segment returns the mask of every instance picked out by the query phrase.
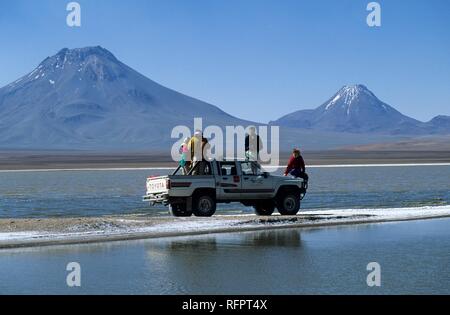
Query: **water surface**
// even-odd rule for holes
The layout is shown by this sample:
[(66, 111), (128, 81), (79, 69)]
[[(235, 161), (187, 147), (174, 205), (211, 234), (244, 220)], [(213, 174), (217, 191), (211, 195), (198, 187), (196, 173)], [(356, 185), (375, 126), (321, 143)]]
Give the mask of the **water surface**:
[[(141, 199), (145, 192), (145, 184), (147, 176), (168, 174), (169, 170), (136, 170), (134, 171), (74, 171), (52, 172), (24, 172), (0, 173), (0, 218), (89, 216), (143, 213), (153, 215), (167, 215), (167, 208), (159, 206), (150, 206)], [(377, 208), (387, 208), (450, 204), (450, 166), (396, 166), (392, 167), (311, 168), (308, 170), (310, 177), (310, 188), (302, 204), (302, 209)], [(254, 210), (237, 203), (219, 206), (218, 213), (250, 213)]]
[[(431, 220), (312, 229), (293, 229), (146, 240), (85, 245), (57, 246), (27, 249), (0, 250), (0, 294), (236, 294), (450, 294), (450, 219), (435, 219)], [(81, 263), (81, 288), (69, 288), (66, 284), (66, 265), (72, 261)], [(366, 283), (367, 272), (366, 267), (369, 262), (378, 262), (381, 267), (381, 287), (368, 287)]]

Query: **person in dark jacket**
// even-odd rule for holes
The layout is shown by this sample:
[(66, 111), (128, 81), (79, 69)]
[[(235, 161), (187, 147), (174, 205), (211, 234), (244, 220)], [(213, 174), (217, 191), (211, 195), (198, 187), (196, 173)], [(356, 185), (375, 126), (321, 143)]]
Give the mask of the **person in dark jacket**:
[(263, 146), (262, 142), (259, 135), (257, 135), (255, 126), (251, 126), (249, 129), (249, 133), (246, 135), (245, 142), (245, 155), (247, 159), (247, 160), (251, 160), (256, 161), (259, 159), (259, 153)]
[(284, 175), (285, 176), (291, 175), (297, 178), (299, 177), (305, 180), (306, 181), (308, 181), (308, 176), (306, 173), (306, 168), (305, 163), (303, 157), (302, 157), (299, 149), (294, 149), (291, 157), (285, 170)]

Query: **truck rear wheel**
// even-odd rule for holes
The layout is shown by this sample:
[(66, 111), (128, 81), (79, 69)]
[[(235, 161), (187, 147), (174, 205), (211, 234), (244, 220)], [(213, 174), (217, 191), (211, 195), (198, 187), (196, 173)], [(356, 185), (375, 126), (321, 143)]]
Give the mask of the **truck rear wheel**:
[(287, 192), (283, 194), (282, 194), (279, 199), (277, 203), (277, 207), (280, 214), (283, 215), (296, 215), (300, 209), (300, 196), (297, 194), (293, 192)]
[(201, 195), (194, 199), (194, 202), (193, 207), (194, 211), (193, 211), (195, 216), (204, 217), (209, 217), (215, 214), (216, 210), (216, 202), (214, 198), (209, 195)]
[(192, 215), (192, 211), (188, 211), (187, 209), (187, 205), (184, 203), (178, 203), (174, 204), (170, 204), (169, 209), (170, 214), (176, 217), (188, 217)]
[(270, 201), (260, 201), (262, 202), (257, 202), (254, 206), (255, 212), (257, 215), (264, 216), (268, 216), (272, 215), (275, 209), (275, 205), (274, 202)]

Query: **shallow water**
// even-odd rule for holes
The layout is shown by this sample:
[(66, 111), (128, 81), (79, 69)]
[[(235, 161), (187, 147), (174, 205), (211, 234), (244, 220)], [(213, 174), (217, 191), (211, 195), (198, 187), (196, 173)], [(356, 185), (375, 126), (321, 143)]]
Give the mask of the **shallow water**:
[[(0, 294), (232, 294), (450, 294), (450, 219), (435, 219), (433, 220), (310, 229), (293, 229), (146, 240), (85, 245), (57, 246), (27, 249), (0, 250)], [(70, 262), (79, 262), (81, 266), (81, 288), (69, 288), (66, 284), (66, 265)], [(366, 283), (368, 273), (366, 269), (368, 262), (378, 262), (381, 267), (381, 287), (368, 287)]]
[[(166, 207), (156, 206), (151, 207), (140, 200), (145, 191), (145, 180), (150, 175), (165, 175), (169, 170), (134, 170), (132, 171), (74, 171), (52, 172), (24, 172), (0, 173), (0, 218), (89, 216), (143, 213), (154, 215), (167, 215)], [(310, 180), (310, 187), (302, 205), (302, 209), (377, 208), (387, 208), (450, 204), (450, 166), (396, 166), (390, 167), (313, 168), (309, 168)], [(237, 203), (219, 206), (218, 213), (249, 213), (254, 211)]]

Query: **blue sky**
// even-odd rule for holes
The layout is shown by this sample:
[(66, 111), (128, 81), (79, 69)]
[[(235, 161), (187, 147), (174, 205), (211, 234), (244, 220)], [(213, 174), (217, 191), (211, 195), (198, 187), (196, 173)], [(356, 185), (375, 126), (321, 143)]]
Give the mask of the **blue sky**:
[(0, 1), (0, 86), (4, 86), (30, 71), (46, 57), (65, 47), (71, 48), (100, 45), (114, 53), (120, 60), (152, 79), (168, 87), (216, 105), (233, 115), (262, 122), (276, 119), (285, 114), (299, 109), (314, 108), (320, 105), (345, 84), (363, 83), (382, 100), (408, 115), (421, 120), (428, 120), (439, 114), (450, 115), (450, 2), (446, 0), (393, 0), (379, 1), (382, 9), (382, 27), (370, 29), (366, 23), (366, 5), (371, 1), (355, 0), (178, 0), (126, 0), (79, 0), (82, 10), (82, 28), (69, 28), (66, 24), (66, 5), (71, 1), (59, 0), (23, 0), (5, 1)]

